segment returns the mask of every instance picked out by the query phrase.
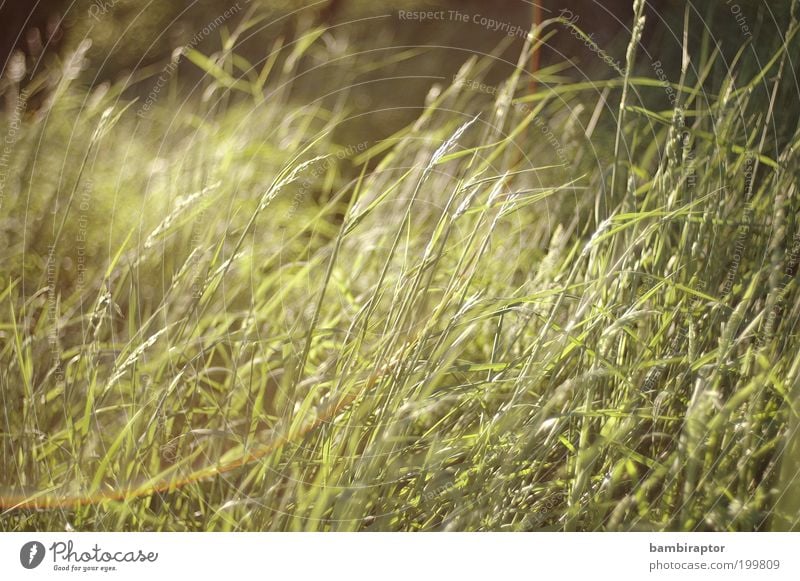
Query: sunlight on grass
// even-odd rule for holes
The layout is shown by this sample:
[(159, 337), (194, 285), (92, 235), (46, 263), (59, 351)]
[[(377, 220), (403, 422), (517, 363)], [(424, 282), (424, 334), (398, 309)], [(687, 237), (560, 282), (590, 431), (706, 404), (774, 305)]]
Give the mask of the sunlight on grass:
[[(3, 268), (0, 274), (0, 383), (4, 408), (0, 487), (3, 529), (180, 530), (744, 530), (797, 527), (798, 319), (798, 130), (772, 127), (776, 109), (792, 95), (790, 49), (780, 44), (763, 68), (726, 64), (711, 49), (698, 61), (685, 62), (673, 105), (664, 111), (665, 83), (633, 71), (639, 31), (634, 30), (624, 77), (604, 81), (544, 83), (530, 96), (524, 74), (514, 75), (496, 91), (480, 91), (491, 56), (468, 58), (454, 82), (431, 91), (417, 121), (387, 140), (340, 144), (335, 130), (351, 115), (346, 106), (298, 105), (290, 99), (294, 62), (321, 37), (314, 29), (280, 71), (269, 58), (244, 75), (233, 51), (186, 56), (206, 72), (201, 100), (170, 105), (165, 94), (144, 117), (120, 85), (86, 90), (65, 70), (54, 87), (52, 75), (33, 87), (53, 97), (21, 122), (3, 198)], [(798, 25), (787, 22), (787, 42), (794, 40)]]

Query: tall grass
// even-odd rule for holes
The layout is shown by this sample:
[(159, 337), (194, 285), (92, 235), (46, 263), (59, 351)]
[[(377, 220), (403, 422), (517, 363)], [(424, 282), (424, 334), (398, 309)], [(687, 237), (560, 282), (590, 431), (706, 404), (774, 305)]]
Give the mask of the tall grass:
[(0, 307), (2, 426), (0, 525), (5, 530), (755, 530), (797, 528), (798, 371), (798, 126), (774, 125), (775, 113), (793, 105), (797, 20), (792, 18), (768, 62), (752, 63), (743, 49), (734, 62), (724, 61), (706, 34), (704, 50), (687, 50), (678, 82), (662, 83), (639, 50), (635, 26), (624, 78), (573, 83), (544, 71), (533, 95), (523, 69), (535, 47), (526, 47), (521, 69), (497, 90), (485, 90), (491, 57), (468, 59), (454, 83), (432, 89), (416, 123), (388, 139), (370, 143), (336, 143), (334, 130), (349, 119), (345, 99), (295, 106), (290, 98), (296, 63), (316, 40), (276, 50), (295, 51), (281, 71), (270, 57), (251, 70), (234, 56), (235, 37), (219, 55), (189, 57), (208, 72), (199, 101), (165, 93), (147, 117), (139, 117), (123, 86), (83, 87), (69, 70), (34, 81), (28, 91), (49, 97), (39, 110), (25, 115), (9, 163), (3, 207)]

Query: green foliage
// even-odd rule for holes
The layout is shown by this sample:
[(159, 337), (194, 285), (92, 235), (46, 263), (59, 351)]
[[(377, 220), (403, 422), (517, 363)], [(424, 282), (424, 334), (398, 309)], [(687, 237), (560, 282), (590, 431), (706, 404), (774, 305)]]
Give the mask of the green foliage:
[[(147, 114), (116, 85), (86, 90), (64, 73), (56, 86), (34, 85), (55, 97), (24, 119), (10, 160), (3, 204), (0, 305), (0, 390), (3, 398), (0, 525), (5, 530), (737, 530), (797, 527), (796, 453), (800, 383), (798, 267), (798, 127), (770, 130), (775, 109), (792, 90), (787, 50), (781, 47), (748, 78), (734, 66), (719, 80), (710, 77), (720, 53), (709, 50), (670, 80), (676, 104), (657, 110), (666, 88), (644, 63), (624, 77), (596, 83), (553, 82), (530, 96), (519, 72), (495, 91), (482, 90), (490, 57), (468, 59), (454, 82), (431, 92), (417, 121), (389, 139), (370, 143), (336, 143), (334, 130), (347, 118), (346, 98), (333, 107), (291, 103), (292, 66), (262, 75), (269, 62), (244, 72), (232, 52), (188, 57), (205, 71), (204, 100), (183, 102), (166, 87)], [(796, 45), (797, 23), (791, 19), (786, 34)]]

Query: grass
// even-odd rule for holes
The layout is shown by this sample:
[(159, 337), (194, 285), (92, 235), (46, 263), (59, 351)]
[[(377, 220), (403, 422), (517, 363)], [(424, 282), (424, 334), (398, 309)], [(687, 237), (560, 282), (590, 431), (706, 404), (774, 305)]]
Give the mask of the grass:
[[(746, 49), (727, 62), (707, 34), (666, 89), (638, 48), (634, 31), (623, 77), (575, 83), (545, 69), (535, 94), (526, 93), (530, 45), (520, 57), (521, 67), (496, 91), (480, 90), (492, 58), (469, 58), (455, 82), (431, 91), (417, 121), (388, 140), (337, 144), (336, 128), (349, 121), (345, 98), (294, 105), (290, 90), (303, 55), (321, 36), (277, 50), (293, 53), (286, 61), (268, 58), (251, 70), (233, 51), (241, 26), (217, 55), (188, 57), (208, 73), (199, 88), (206, 98), (185, 100), (167, 88), (144, 119), (121, 84), (85, 88), (69, 69), (32, 80), (26, 97), (49, 95), (38, 110), (22, 114), (4, 175), (0, 302), (0, 390), (3, 410), (0, 464), (0, 526), (4, 530), (778, 530), (797, 528), (798, 416), (800, 357), (798, 283), (798, 127), (775, 121), (791, 107), (797, 23), (793, 18), (767, 58), (754, 64)], [(6, 95), (20, 88), (7, 79)]]

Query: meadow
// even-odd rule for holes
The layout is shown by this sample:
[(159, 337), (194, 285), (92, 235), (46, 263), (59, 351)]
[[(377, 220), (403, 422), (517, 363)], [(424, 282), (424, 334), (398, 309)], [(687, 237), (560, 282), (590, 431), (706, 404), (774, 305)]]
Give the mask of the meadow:
[[(0, 181), (0, 530), (404, 531), (789, 530), (798, 528), (800, 453), (797, 400), (800, 396), (798, 164), (797, 2), (789, 18), (773, 23), (772, 38), (721, 45), (696, 14), (687, 9), (668, 56), (641, 49), (642, 19), (626, 31), (628, 48), (603, 77), (574, 79), (560, 62), (542, 67), (532, 90), (528, 62), (554, 28), (588, 43), (601, 67), (611, 60), (574, 21), (556, 15), (532, 30), (511, 73), (497, 83), (490, 74), (497, 54), (465, 55), (457, 76), (434, 84), (407, 126), (387, 137), (344, 138), (355, 119), (348, 102), (358, 78), (319, 88), (319, 99), (298, 103), (292, 94), (307, 55), (335, 36), (318, 27), (250, 62), (235, 50), (258, 18), (244, 19), (221, 35), (221, 50), (207, 55), (191, 45), (179, 56), (203, 73), (189, 96), (180, 91), (168, 64), (148, 71), (147, 91), (131, 97), (124, 82), (89, 83), (79, 75), (86, 44), (28, 83), (9, 66), (1, 85), (7, 102)], [(374, 59), (339, 45), (337, 58), (368, 68)]]

